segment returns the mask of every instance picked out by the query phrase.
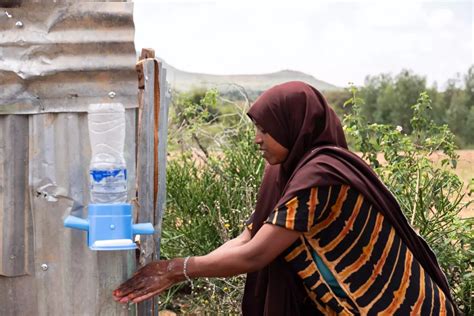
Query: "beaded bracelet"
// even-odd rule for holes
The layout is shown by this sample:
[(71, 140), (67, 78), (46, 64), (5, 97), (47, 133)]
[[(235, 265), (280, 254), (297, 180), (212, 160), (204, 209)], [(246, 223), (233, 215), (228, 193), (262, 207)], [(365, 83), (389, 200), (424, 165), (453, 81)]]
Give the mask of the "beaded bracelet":
[(194, 290), (193, 283), (192, 279), (188, 276), (187, 271), (187, 265), (188, 261), (190, 258), (190, 256), (187, 256), (184, 261), (183, 269), (183, 273), (187, 281), (189, 281), (191, 285), (191, 289)]

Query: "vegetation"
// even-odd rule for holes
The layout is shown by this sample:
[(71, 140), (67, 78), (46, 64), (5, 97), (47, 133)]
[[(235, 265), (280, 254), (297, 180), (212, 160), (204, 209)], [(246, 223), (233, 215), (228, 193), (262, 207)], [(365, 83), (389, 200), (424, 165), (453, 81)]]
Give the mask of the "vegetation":
[[(180, 153), (175, 159), (169, 160), (167, 172), (168, 200), (163, 225), (161, 256), (165, 258), (171, 258), (176, 256), (203, 255), (240, 234), (248, 217), (253, 209), (264, 165), (261, 156), (253, 143), (254, 131), (245, 114), (246, 103), (242, 105), (219, 99), (214, 89), (202, 94), (198, 102), (190, 102), (192, 95), (183, 95), (174, 99), (183, 101), (174, 109), (181, 112), (196, 110), (185, 119), (178, 113), (173, 117), (170, 132), (170, 141)], [(193, 292), (188, 284), (182, 284), (175, 287), (162, 297), (164, 307), (187, 313), (197, 313), (205, 311), (211, 314), (239, 314), (242, 292), (245, 276), (224, 279), (196, 279)], [(224, 114), (217, 120), (207, 121), (208, 109), (218, 103), (221, 107), (233, 109), (233, 113)], [(213, 129), (213, 134), (209, 134), (209, 129)], [(204, 150), (196, 151), (196, 147)]]
[[(346, 91), (346, 100), (338, 109), (340, 113), (345, 113), (344, 124), (354, 150), (360, 151), (395, 195), (410, 222), (431, 246), (448, 278), (456, 300), (462, 310), (467, 314), (474, 312), (473, 292), (474, 288), (474, 235), (472, 219), (461, 219), (457, 214), (472, 203), (462, 182), (453, 172), (457, 159), (455, 151), (456, 138), (446, 124), (439, 124), (434, 113), (437, 100), (429, 98), (432, 91), (417, 93), (418, 86), (413, 86), (397, 77), (392, 83), (400, 89), (414, 88), (409, 97), (400, 98), (400, 102), (409, 102), (413, 94), (418, 93), (408, 116), (386, 115), (383, 109), (368, 111), (368, 103), (371, 107), (368, 87), (363, 88), (359, 91), (353, 87)], [(170, 130), (170, 148), (174, 149), (167, 169), (168, 199), (163, 225), (161, 258), (171, 258), (176, 256), (201, 255), (209, 252), (242, 231), (245, 221), (253, 210), (263, 169), (263, 161), (253, 142), (253, 127), (245, 114), (249, 101), (246, 92), (239, 89), (240, 102), (227, 100), (219, 96), (215, 90), (194, 94), (180, 95), (175, 98), (174, 113)], [(186, 282), (174, 287), (161, 297), (162, 307), (186, 313), (239, 314), (244, 276), (225, 279), (202, 279), (194, 281), (194, 290)], [(373, 119), (382, 117), (396, 121), (402, 119), (408, 122), (403, 124), (372, 123)], [(436, 151), (442, 151), (446, 157), (439, 164), (429, 158)], [(382, 102), (384, 93), (380, 92), (373, 102)], [(398, 112), (406, 112), (401, 105), (397, 105)]]
[[(447, 124), (450, 130), (454, 133), (456, 145), (461, 148), (474, 147), (474, 66), (470, 66), (466, 74), (448, 80), (445, 90), (441, 93), (436, 86), (427, 87), (426, 79), (407, 70), (401, 71), (398, 75), (382, 74), (374, 76), (367, 76), (363, 87), (360, 88), (359, 96), (364, 102), (360, 106), (361, 113), (366, 118), (368, 123), (388, 124), (403, 127), (404, 131), (411, 133), (410, 120), (414, 113), (410, 105), (415, 104), (421, 92), (426, 91), (431, 101), (431, 110), (424, 114), (438, 125)], [(344, 107), (344, 101), (348, 99), (351, 93), (348, 88), (343, 91), (333, 91), (326, 94), (331, 106), (332, 104), (341, 116), (351, 111), (350, 107)]]
[[(345, 103), (352, 106), (352, 110), (344, 119), (345, 132), (352, 138), (356, 150), (361, 152), (364, 158), (368, 161), (397, 199), (405, 215), (413, 227), (426, 241), (434, 251), (443, 270), (447, 277), (458, 306), (468, 315), (474, 311), (474, 303), (472, 295), (474, 291), (474, 218), (462, 218), (458, 215), (471, 204), (474, 200), (465, 200), (468, 194), (462, 181), (453, 171), (456, 166), (458, 156), (455, 152), (454, 136), (447, 125), (438, 125), (428, 117), (433, 106), (427, 92), (422, 92), (417, 101), (412, 107), (413, 112), (408, 129), (411, 133), (405, 133), (403, 127), (384, 124), (368, 124), (362, 112), (363, 99), (358, 97), (356, 87), (351, 87), (352, 97)], [(438, 165), (430, 157), (439, 151), (445, 156)], [(383, 153), (383, 162), (380, 156)]]

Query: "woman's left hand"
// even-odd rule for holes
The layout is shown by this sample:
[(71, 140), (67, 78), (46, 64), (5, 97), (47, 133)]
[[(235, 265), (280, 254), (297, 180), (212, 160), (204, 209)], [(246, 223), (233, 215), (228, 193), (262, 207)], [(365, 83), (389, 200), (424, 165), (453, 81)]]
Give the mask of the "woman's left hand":
[(130, 301), (137, 303), (159, 294), (173, 285), (184, 280), (184, 276), (182, 274), (183, 259), (174, 259), (172, 260), (156, 261), (148, 264), (140, 269), (128, 280), (122, 284), (115, 290), (113, 292), (114, 300), (120, 303), (126, 303)]

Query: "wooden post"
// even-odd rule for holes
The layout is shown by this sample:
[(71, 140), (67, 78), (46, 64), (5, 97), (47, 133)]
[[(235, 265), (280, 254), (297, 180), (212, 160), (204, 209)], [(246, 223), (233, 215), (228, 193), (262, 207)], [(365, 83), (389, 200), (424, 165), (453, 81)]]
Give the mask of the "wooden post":
[[(166, 82), (166, 69), (164, 69), (160, 62), (159, 66), (160, 84), (159, 88), (160, 90), (159, 125), (158, 138), (158, 154), (157, 158), (158, 172), (157, 190), (155, 210), (155, 229), (157, 230), (157, 234), (155, 234), (155, 248), (154, 259), (159, 260), (160, 256), (161, 236), (161, 232), (163, 215), (166, 204), (166, 172), (167, 150), (168, 120), (168, 115), (170, 100), (170, 96)], [(155, 299), (155, 310), (158, 311), (158, 301)]]
[[(154, 58), (154, 51), (150, 49), (143, 49), (139, 61), (136, 66), (138, 76), (139, 98), (139, 105), (137, 119), (137, 193), (135, 219), (139, 222), (153, 222), (156, 232), (154, 236), (142, 236), (140, 242), (140, 252), (137, 256), (140, 267), (154, 260), (158, 260), (159, 256), (161, 229), (161, 223), (166, 194), (166, 155), (167, 121), (168, 113), (167, 106), (160, 106), (167, 103), (165, 74), (162, 70), (161, 64)], [(158, 298), (149, 300), (138, 305), (138, 315), (158, 315)]]

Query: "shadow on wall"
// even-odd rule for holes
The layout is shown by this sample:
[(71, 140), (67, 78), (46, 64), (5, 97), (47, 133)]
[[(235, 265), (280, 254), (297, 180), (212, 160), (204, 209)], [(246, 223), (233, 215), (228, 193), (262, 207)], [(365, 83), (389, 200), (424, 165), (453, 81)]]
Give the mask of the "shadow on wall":
[(8, 8), (13, 7), (19, 7), (21, 5), (22, 1), (23, 0), (0, 0), (0, 7)]

